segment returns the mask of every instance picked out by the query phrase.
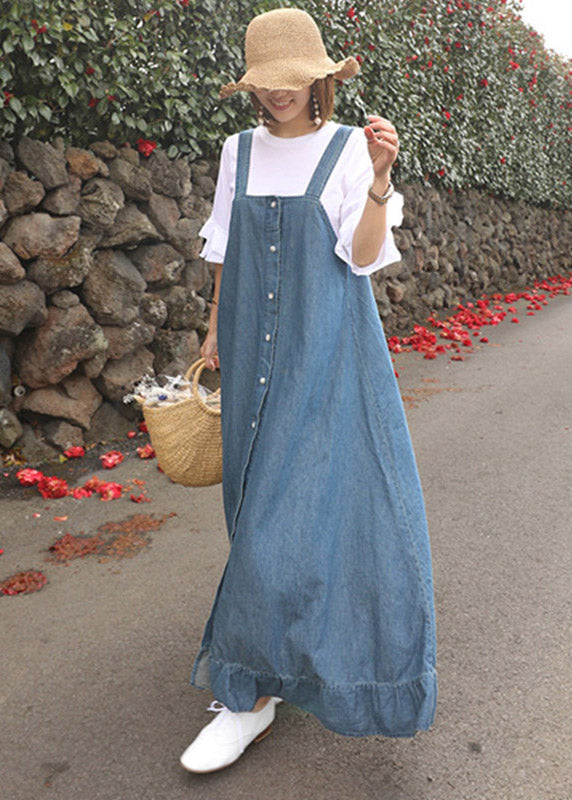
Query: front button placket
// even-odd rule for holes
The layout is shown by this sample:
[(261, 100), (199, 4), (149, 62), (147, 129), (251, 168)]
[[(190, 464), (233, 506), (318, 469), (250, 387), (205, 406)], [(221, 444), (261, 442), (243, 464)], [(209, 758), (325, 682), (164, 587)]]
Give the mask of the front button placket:
[(270, 378), (273, 356), (273, 347), (266, 344), (275, 340), (275, 335), (278, 318), (278, 298), (280, 262), (280, 201), (276, 198), (266, 198), (264, 235), (266, 255), (263, 275), (264, 319), (263, 330), (267, 331), (259, 351), (258, 378), (258, 386), (256, 392), (256, 408), (251, 425), (253, 432), (257, 427), (264, 401), (269, 388)]

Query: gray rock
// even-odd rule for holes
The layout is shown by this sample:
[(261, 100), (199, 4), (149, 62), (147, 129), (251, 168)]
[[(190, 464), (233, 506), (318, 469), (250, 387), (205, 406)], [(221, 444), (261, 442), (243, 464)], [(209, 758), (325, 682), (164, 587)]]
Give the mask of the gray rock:
[(83, 446), (84, 442), (83, 432), (81, 427), (71, 424), (62, 420), (55, 419), (48, 421), (42, 426), (46, 439), (49, 443), (63, 451), (71, 447), (79, 446)]
[(176, 282), (181, 275), (185, 263), (183, 256), (167, 243), (140, 246), (130, 253), (130, 257), (147, 283), (154, 283), (156, 287), (167, 286)]
[(146, 215), (145, 215), (134, 205), (130, 204), (121, 209), (118, 213), (114, 223), (107, 234), (106, 239), (102, 242), (102, 246), (108, 247), (135, 246), (143, 242), (159, 241), (161, 237)]
[(116, 406), (109, 402), (104, 401), (95, 413), (92, 418), (89, 430), (85, 434), (85, 440), (86, 444), (105, 443), (125, 438), (127, 432), (133, 429), (133, 418), (138, 415), (138, 411), (123, 404)]
[(153, 354), (148, 350), (142, 347), (136, 352), (118, 360), (109, 360), (101, 374), (96, 380), (96, 385), (105, 398), (113, 402), (122, 402), (124, 396), (132, 390), (135, 384), (146, 374), (153, 374)]
[(201, 225), (208, 219), (212, 211), (212, 202), (200, 196), (192, 193), (185, 198), (181, 198), (177, 201), (180, 212), (183, 216), (196, 219), (200, 221)]
[(94, 266), (85, 280), (82, 289), (85, 302), (92, 311), (97, 322), (105, 324), (125, 326), (137, 318), (139, 313), (139, 304), (146, 288), (145, 281), (127, 256), (120, 251), (108, 250), (98, 250), (95, 256)]
[(194, 185), (194, 190), (201, 196), (206, 198), (210, 198), (214, 195), (216, 186), (214, 180), (209, 176), (202, 176), (197, 178)]
[(8, 161), (1, 157), (0, 158), (0, 191), (2, 191), (5, 185), (7, 179), (12, 170), (12, 168), (8, 162)]
[(389, 299), (392, 303), (399, 303), (403, 300), (404, 296), (404, 288), (400, 284), (394, 283), (396, 284), (386, 283), (386, 292)]
[(107, 351), (101, 351), (91, 358), (84, 360), (79, 364), (79, 371), (87, 377), (93, 379), (99, 376), (103, 370), (108, 359), (107, 355)]
[(135, 167), (139, 167), (141, 160), (138, 151), (134, 149), (127, 143), (118, 150), (118, 157), (124, 160), (130, 164)]
[(86, 376), (76, 375), (65, 378), (60, 385), (37, 389), (26, 396), (22, 404), (22, 410), (32, 412), (46, 416), (62, 418), (78, 425), (85, 429), (89, 428), (92, 416), (103, 400), (90, 380)]
[(0, 408), (0, 446), (4, 448), (10, 448), (22, 435), (23, 429), (17, 417), (13, 412), (6, 408)]
[(157, 193), (177, 198), (187, 196), (192, 189), (189, 166), (181, 160), (171, 161), (163, 150), (155, 150), (143, 166), (149, 171), (153, 190)]
[(69, 174), (69, 179), (66, 184), (51, 191), (45, 198), (41, 207), (50, 213), (61, 216), (68, 215), (75, 215), (79, 214), (81, 194), (81, 179), (77, 175)]
[(126, 327), (110, 326), (103, 326), (104, 334), (108, 342), (107, 356), (111, 359), (119, 359), (133, 352), (143, 345), (149, 344), (154, 338), (155, 329), (140, 320), (136, 320)]
[(84, 306), (80, 304), (63, 310), (52, 305), (48, 310), (48, 315), (45, 324), (33, 332), (27, 332), (22, 335), (19, 347), (15, 355), (16, 370), (22, 381), (33, 389), (57, 383), (75, 370), (79, 362), (90, 358), (107, 349), (107, 342), (100, 326), (96, 324)]
[(170, 237), (170, 244), (184, 256), (185, 260), (191, 261), (197, 259), (202, 248), (203, 241), (198, 235), (201, 225), (197, 219), (183, 218), (176, 223)]
[(123, 158), (119, 157), (110, 162), (109, 168), (110, 179), (121, 187), (126, 197), (132, 200), (144, 202), (148, 200), (151, 194), (151, 184), (149, 173), (145, 169), (131, 164)]
[(12, 389), (11, 372), (11, 358), (6, 348), (0, 347), (0, 407), (8, 405), (11, 400)]
[(144, 212), (161, 235), (166, 239), (170, 238), (172, 232), (177, 222), (181, 215), (177, 201), (173, 198), (151, 192), (146, 206), (142, 207)]
[(90, 144), (90, 149), (94, 152), (96, 156), (102, 159), (111, 159), (116, 157), (118, 153), (117, 149), (111, 142), (107, 141), (98, 141)]
[(88, 235), (80, 236), (76, 244), (64, 255), (58, 258), (40, 258), (31, 263), (28, 269), (28, 276), (34, 280), (48, 295), (61, 289), (80, 285), (94, 267), (93, 251), (97, 241)]
[(200, 356), (200, 343), (198, 334), (195, 330), (180, 332), (182, 331), (158, 330), (150, 348), (155, 355), (154, 365), (156, 374), (170, 375), (185, 374), (191, 364)]
[(45, 195), (45, 190), (41, 182), (32, 179), (24, 172), (19, 171), (17, 172), (11, 172), (6, 179), (4, 190), (4, 201), (7, 209), (10, 215), (14, 215), (28, 213), (38, 206), (42, 201)]
[(39, 429), (33, 427), (29, 424), (23, 424), (23, 434), (17, 442), (18, 449), (28, 465), (37, 466), (45, 462), (56, 461), (59, 457), (59, 451), (51, 446), (41, 437), (41, 433)]
[(174, 286), (169, 289), (158, 290), (157, 294), (166, 302), (168, 312), (167, 323), (168, 327), (175, 330), (199, 328), (203, 329), (206, 323), (207, 304), (203, 298), (197, 295), (195, 291), (181, 286)]
[(141, 319), (145, 322), (156, 327), (162, 327), (167, 320), (168, 312), (166, 303), (159, 296), (147, 293), (143, 295), (140, 306)]
[(99, 229), (106, 229), (111, 227), (114, 223), (120, 210), (124, 208), (125, 198), (122, 189), (116, 184), (103, 178), (94, 178), (86, 183), (83, 187), (79, 209), (79, 215), (86, 224)]
[(38, 286), (34, 283), (25, 280), (15, 284), (1, 287), (0, 292), (0, 334), (19, 335), (25, 328), (41, 325), (47, 318), (47, 312), (44, 295)]
[(61, 309), (66, 309), (80, 304), (80, 300), (77, 294), (66, 290), (62, 290), (52, 295), (50, 299), (52, 304), (53, 305)]
[(61, 218), (56, 218), (41, 212), (18, 217), (9, 222), (3, 241), (21, 258), (26, 260), (41, 256), (55, 258), (61, 257), (78, 239), (81, 220), (76, 216)]
[(8, 217), (8, 211), (1, 197), (0, 200), (0, 226), (4, 224)]
[(211, 164), (207, 161), (202, 159), (196, 161), (191, 164), (191, 172), (193, 181), (197, 180), (199, 177), (210, 174), (211, 170)]
[(20, 161), (26, 168), (30, 172), (40, 180), (48, 190), (67, 183), (67, 172), (64, 154), (48, 144), (24, 136), (17, 145), (17, 154)]
[(0, 242), (0, 284), (14, 284), (19, 282), (26, 277), (26, 272), (20, 263), (17, 257), (13, 252), (4, 242)]

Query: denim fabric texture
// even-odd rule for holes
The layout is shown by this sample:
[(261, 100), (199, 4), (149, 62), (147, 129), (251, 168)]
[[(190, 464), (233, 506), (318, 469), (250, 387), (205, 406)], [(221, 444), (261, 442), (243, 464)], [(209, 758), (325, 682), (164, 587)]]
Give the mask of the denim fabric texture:
[(409, 737), (433, 724), (437, 695), (435, 628), (431, 556), (422, 491), (400, 393), (369, 279), (357, 275), (334, 253), (335, 235), (319, 197), (352, 129), (342, 125), (331, 140), (303, 196), (248, 196), (246, 192), (252, 131), (240, 134), (236, 189), (222, 277), (217, 331), (221, 376), (224, 510), (230, 539), (229, 556), (191, 676), (191, 684), (208, 689), (233, 711), (251, 710), (259, 696), (274, 695), (314, 714), (326, 727), (342, 735)]

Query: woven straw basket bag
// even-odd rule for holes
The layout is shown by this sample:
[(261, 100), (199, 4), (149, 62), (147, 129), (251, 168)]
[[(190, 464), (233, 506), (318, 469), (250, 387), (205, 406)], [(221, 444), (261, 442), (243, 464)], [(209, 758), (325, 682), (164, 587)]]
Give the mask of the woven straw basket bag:
[(204, 368), (204, 359), (200, 358), (192, 364), (185, 376), (188, 381), (192, 380), (192, 396), (171, 404), (160, 406), (142, 406), (143, 414), (159, 465), (171, 480), (182, 485), (193, 487), (213, 485), (222, 482), (222, 451), (220, 389), (210, 395), (210, 405), (199, 395), (198, 385), (200, 376)]

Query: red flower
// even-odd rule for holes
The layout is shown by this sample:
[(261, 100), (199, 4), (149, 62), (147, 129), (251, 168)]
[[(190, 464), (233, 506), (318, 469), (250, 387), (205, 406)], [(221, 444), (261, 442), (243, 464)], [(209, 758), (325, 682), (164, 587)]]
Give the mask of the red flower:
[(83, 486), (84, 489), (90, 492), (97, 491), (99, 486), (105, 483), (100, 479), (94, 476), (85, 482)]
[(351, 6), (347, 13), (348, 18), (352, 19), (355, 18), (357, 13), (354, 7), (352, 6)]
[(46, 499), (53, 499), (67, 496), (69, 492), (69, 488), (67, 482), (63, 479), (53, 476), (42, 476), (42, 478), (38, 481), (37, 486), (42, 496)]
[(148, 157), (152, 154), (153, 150), (157, 148), (157, 145), (155, 141), (146, 140), (140, 137), (136, 142), (138, 150), (143, 156)]
[(127, 437), (131, 439), (132, 438), (133, 438), (137, 435), (136, 431), (131, 430), (133, 431), (127, 431)]
[(511, 320), (511, 323), (519, 323), (519, 319), (517, 317), (513, 317)]
[(92, 96), (89, 101), (88, 103), (88, 107), (95, 107), (100, 101), (99, 97), (98, 99), (97, 99)]
[(96, 490), (102, 501), (108, 501), (119, 498), (121, 495), (123, 488), (121, 484), (112, 482), (102, 482), (97, 488)]
[(69, 458), (79, 458), (85, 456), (85, 449), (81, 446), (73, 446), (64, 451), (63, 455)]
[(445, 110), (443, 110), (443, 113), (446, 119), (449, 120), (450, 120), (451, 116), (451, 114), (449, 111)]
[(511, 60), (510, 62), (509, 60), (509, 65), (511, 66), (513, 70), (520, 68), (520, 64), (516, 62)]
[(75, 499), (79, 499), (91, 497), (93, 493), (92, 491), (83, 487), (79, 487), (72, 490), (71, 494)]
[(357, 60), (359, 64), (362, 64), (363, 62), (363, 58), (362, 56), (358, 54), (356, 57), (356, 62)]
[(150, 459), (155, 457), (155, 451), (151, 444), (147, 444), (137, 448), (137, 453), (141, 459)]
[(9, 104), (10, 100), (14, 97), (14, 94), (8, 91), (4, 90), (4, 98), (5, 96), (4, 106), (10, 105)]
[(100, 457), (101, 462), (103, 467), (107, 469), (113, 468), (119, 464), (124, 460), (124, 456), (121, 452), (112, 450), (101, 456)]
[(42, 472), (38, 470), (27, 468), (19, 470), (16, 474), (16, 477), (22, 486), (31, 486), (36, 484), (44, 477)]
[(138, 423), (138, 430), (144, 433), (148, 432), (147, 425), (145, 421)]
[(144, 494), (141, 494), (137, 496), (133, 494), (130, 494), (130, 500), (136, 503), (151, 502), (151, 499)]
[(92, 66), (88, 65), (87, 65), (85, 69), (85, 74), (87, 75), (91, 75), (95, 73), (95, 69)]

